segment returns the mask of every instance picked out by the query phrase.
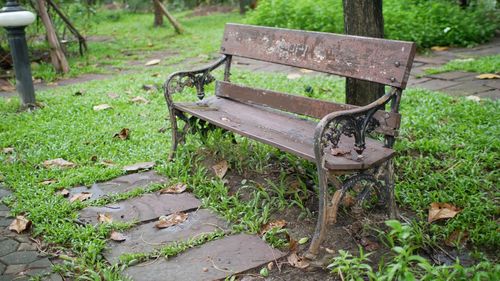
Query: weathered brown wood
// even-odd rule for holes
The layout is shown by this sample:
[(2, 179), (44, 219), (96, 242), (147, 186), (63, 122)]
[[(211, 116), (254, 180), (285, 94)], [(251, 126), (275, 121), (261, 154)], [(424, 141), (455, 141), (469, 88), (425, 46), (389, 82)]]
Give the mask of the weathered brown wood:
[(47, 0), (47, 3), (50, 5), (63, 21), (66, 25), (70, 31), (77, 39), (79, 43), (79, 52), (82, 57), (84, 52), (88, 50), (88, 48), (85, 37), (76, 29), (72, 23), (60, 9), (56, 3), (55, 3), (51, 0)]
[[(365, 36), (377, 38), (384, 38), (384, 29), (382, 7), (382, 0), (343, 0), (344, 26), (345, 34), (352, 35)], [(384, 95), (384, 85), (382, 84), (350, 78), (346, 78), (346, 103), (361, 106), (369, 104)]]
[(401, 88), (405, 88), (407, 82), (416, 48), (414, 43), (409, 42), (315, 32), (232, 24), (227, 24), (222, 42), (221, 53), (249, 58), (339, 75), (347, 77), (376, 82)]
[(60, 73), (65, 73), (69, 72), (69, 65), (60, 44), (52, 22), (48, 14), (45, 0), (38, 0), (38, 12), (47, 32), (47, 40), (49, 44), (50, 48), (50, 53), (51, 61), (56, 71)]
[(168, 11), (164, 5), (158, 0), (154, 0), (156, 5), (158, 5), (158, 6), (163, 13), (174, 28), (175, 32), (178, 34), (182, 34), (184, 31), (184, 29), (177, 21)]
[(158, 27), (163, 26), (163, 13), (160, 6), (159, 7), (158, 2), (162, 3), (162, 0), (156, 1), (157, 0), (153, 0), (154, 12), (154, 27)]
[[(259, 106), (251, 105), (214, 96), (197, 103), (175, 103), (176, 109), (190, 114), (222, 128), (273, 146), (314, 162), (313, 141), (315, 128), (317, 123), (311, 120), (307, 120), (294, 115)], [(352, 160), (351, 154), (338, 156), (334, 156), (327, 152), (325, 167), (332, 170), (353, 170), (370, 168), (390, 158), (394, 153), (393, 149), (386, 148), (378, 141), (367, 139), (363, 161)], [(339, 144), (339, 149), (350, 151), (354, 151), (354, 143), (353, 139), (343, 136)]]
[[(217, 96), (227, 98), (244, 103), (266, 106), (276, 109), (320, 119), (331, 112), (352, 109), (358, 107), (347, 104), (342, 104), (314, 99), (306, 97), (288, 94), (262, 89), (251, 88), (217, 80), (215, 92)], [(392, 136), (396, 136), (400, 126), (401, 114), (380, 110), (374, 114), (374, 118), (381, 124), (375, 131)]]

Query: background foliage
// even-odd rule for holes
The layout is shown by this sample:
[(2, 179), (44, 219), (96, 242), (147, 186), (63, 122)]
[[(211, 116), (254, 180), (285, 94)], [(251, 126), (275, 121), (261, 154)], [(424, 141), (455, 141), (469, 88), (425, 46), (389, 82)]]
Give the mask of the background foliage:
[[(384, 5), (385, 37), (393, 39), (413, 41), (417, 43), (419, 47), (426, 48), (437, 45), (469, 46), (485, 42), (492, 38), (500, 25), (500, 18), (494, 6), (489, 1), (484, 3), (475, 1), (467, 8), (463, 9), (454, 1), (444, 0), (383, 0)], [(256, 10), (249, 15), (249, 23), (261, 25), (339, 33), (343, 33), (343, 17), (342, 0), (261, 0)]]

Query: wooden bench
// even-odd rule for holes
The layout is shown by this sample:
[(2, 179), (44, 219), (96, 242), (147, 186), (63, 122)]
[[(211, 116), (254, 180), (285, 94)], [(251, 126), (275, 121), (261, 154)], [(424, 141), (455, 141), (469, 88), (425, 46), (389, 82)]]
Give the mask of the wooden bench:
[[(189, 71), (176, 72), (170, 75), (164, 86), (172, 127), (172, 158), (179, 143), (194, 120), (199, 120), (278, 148), (316, 163), (319, 179), (319, 208), (317, 226), (306, 257), (313, 259), (317, 256), (328, 223), (335, 222), (338, 206), (347, 193), (355, 194), (356, 204), (350, 209), (356, 213), (375, 202), (386, 204), (391, 217), (396, 217), (392, 158), (394, 154), (393, 145), (399, 129), (401, 117), (398, 112), (402, 91), (406, 86), (415, 52), (415, 43), (335, 34), (231, 24), (226, 24), (221, 48), (221, 58), (205, 68)], [(371, 104), (360, 107), (313, 99), (306, 97), (238, 85), (230, 82), (231, 61), (233, 56), (247, 58), (384, 84), (391, 87), (386, 94)], [(172, 95), (182, 91), (184, 87), (195, 87), (200, 101), (191, 103), (178, 103), (173, 101)], [(211, 73), (215, 69), (224, 65), (224, 81), (216, 81), (215, 96), (204, 99), (205, 95), (204, 86), (215, 81)], [(382, 133), (384, 142), (366, 137), (371, 132)], [(328, 181), (335, 186), (336, 190), (331, 197), (328, 190)], [(178, 119), (184, 120), (184, 128), (179, 128)], [(390, 108), (384, 111), (389, 102)]]

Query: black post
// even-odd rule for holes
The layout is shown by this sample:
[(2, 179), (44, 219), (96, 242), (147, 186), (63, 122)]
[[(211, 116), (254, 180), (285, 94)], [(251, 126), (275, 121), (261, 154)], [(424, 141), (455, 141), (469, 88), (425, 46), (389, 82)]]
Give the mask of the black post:
[(32, 79), (31, 64), (29, 57), (27, 44), (25, 36), (25, 26), (20, 27), (6, 27), (9, 43), (14, 64), (14, 68), (16, 76), (16, 88), (20, 96), (23, 106), (34, 107), (35, 101), (35, 93)]
[[(32, 79), (31, 66), (25, 34), (25, 26), (9, 26), (9, 22), (4, 22), (5, 26), (4, 26), (7, 31), (7, 35), (14, 64), (14, 68), (16, 75), (16, 88), (20, 96), (23, 107), (34, 108), (35, 106), (35, 93)], [(8, 0), (4, 7), (0, 10), (0, 14), (27, 12), (19, 4), (17, 0)]]

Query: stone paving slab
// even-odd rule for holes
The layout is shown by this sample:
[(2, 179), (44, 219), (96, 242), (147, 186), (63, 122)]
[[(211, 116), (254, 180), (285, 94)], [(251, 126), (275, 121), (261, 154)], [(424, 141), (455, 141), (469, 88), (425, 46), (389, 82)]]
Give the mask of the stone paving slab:
[(79, 216), (81, 222), (94, 224), (98, 222), (97, 220), (98, 214), (110, 214), (114, 221), (130, 222), (134, 221), (143, 222), (147, 222), (158, 218), (163, 215), (168, 215), (175, 212), (191, 210), (201, 207), (201, 202), (192, 195), (188, 193), (176, 194), (161, 194), (155, 193), (153, 194), (146, 194), (139, 197), (133, 198), (120, 202), (101, 207), (88, 207), (80, 211)]
[(482, 93), (478, 93), (474, 96), (477, 96), (481, 98), (486, 98), (490, 99), (495, 100), (495, 101), (500, 99), (500, 90), (498, 89), (494, 89), (496, 90), (481, 92)]
[(107, 182), (98, 183), (94, 184), (90, 187), (83, 186), (72, 188), (68, 197), (70, 199), (72, 195), (84, 192), (90, 192), (93, 196), (88, 200), (93, 200), (104, 197), (119, 193), (123, 193), (131, 191), (140, 188), (145, 188), (153, 184), (162, 184), (168, 182), (167, 178), (164, 177), (158, 174), (154, 171), (149, 171), (147, 172), (130, 174), (123, 176), (117, 178)]
[(442, 89), (458, 85), (460, 84), (459, 82), (449, 81), (434, 79), (432, 80), (417, 84), (415, 87), (420, 88), (422, 88), (430, 90), (442, 90)]
[(200, 281), (221, 279), (231, 275), (249, 270), (285, 256), (285, 253), (273, 249), (260, 238), (254, 235), (240, 234), (205, 243), (200, 247), (191, 249), (169, 260), (161, 259), (156, 262), (151, 262), (134, 266), (129, 268), (124, 271), (124, 275), (129, 276), (135, 281), (148, 280), (146, 281), (180, 280)]
[(221, 229), (226, 230), (228, 226), (227, 223), (208, 210), (204, 209), (197, 210), (199, 211), (189, 213), (188, 219), (184, 222), (178, 225), (162, 229), (159, 229), (154, 226), (155, 222), (144, 224), (134, 228), (123, 234), (128, 238), (122, 242), (108, 241), (108, 249), (104, 254), (105, 258), (111, 263), (117, 263), (121, 254), (128, 253), (132, 253), (151, 252), (155, 249), (165, 246), (170, 242), (187, 240), (203, 233), (209, 233)]
[(453, 96), (466, 96), (475, 94), (481, 92), (492, 90), (492, 88), (483, 85), (486, 83), (482, 80), (478, 80), (476, 81), (470, 81), (453, 86), (447, 88), (442, 90), (442, 91), (447, 93)]

